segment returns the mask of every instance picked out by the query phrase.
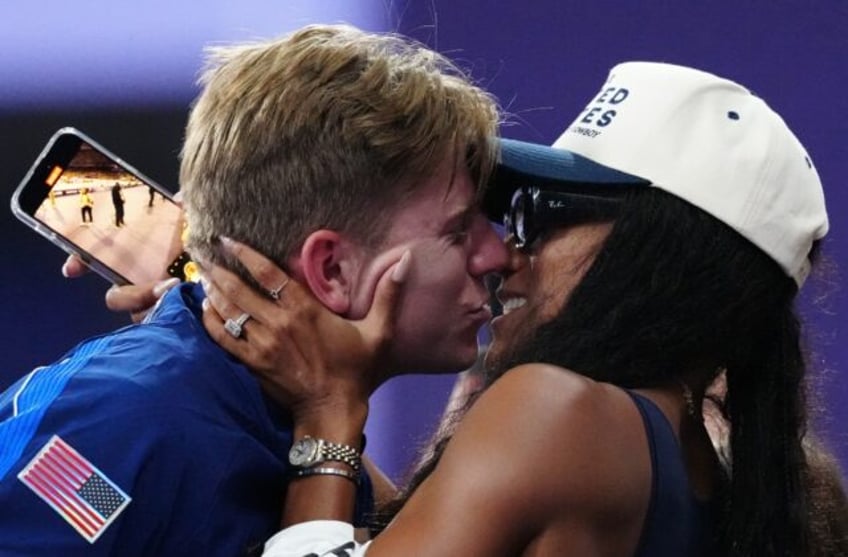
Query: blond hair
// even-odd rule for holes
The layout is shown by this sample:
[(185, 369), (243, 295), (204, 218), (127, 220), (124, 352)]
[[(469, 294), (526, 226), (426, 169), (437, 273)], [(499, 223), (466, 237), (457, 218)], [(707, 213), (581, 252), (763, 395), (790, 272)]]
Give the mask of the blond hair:
[(190, 232), (188, 247), (196, 256), (240, 270), (217, 250), (218, 236), (225, 235), (252, 245), (280, 265), (314, 229), (327, 228), (347, 233), (359, 241), (374, 245), (392, 220), (384, 214), (397, 206), (448, 156), (464, 156), (480, 188), (494, 164), (498, 112), (495, 102), (443, 56), (398, 36), (365, 33), (347, 25), (309, 26), (277, 40), (210, 49), (206, 68), (199, 81), (203, 89), (191, 112), (186, 131), (180, 175)]

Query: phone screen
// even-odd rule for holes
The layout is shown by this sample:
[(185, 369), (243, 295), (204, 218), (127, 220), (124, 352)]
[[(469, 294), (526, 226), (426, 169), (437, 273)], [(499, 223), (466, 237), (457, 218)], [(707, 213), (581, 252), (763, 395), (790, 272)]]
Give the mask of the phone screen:
[(144, 284), (172, 276), (185, 280), (195, 279), (196, 267), (183, 250), (185, 227), (182, 210), (171, 198), (168, 192), (79, 131), (65, 127), (54, 135), (13, 196), (13, 210), (19, 218), (65, 250), (79, 255), (89, 266), (112, 282), (119, 284)]

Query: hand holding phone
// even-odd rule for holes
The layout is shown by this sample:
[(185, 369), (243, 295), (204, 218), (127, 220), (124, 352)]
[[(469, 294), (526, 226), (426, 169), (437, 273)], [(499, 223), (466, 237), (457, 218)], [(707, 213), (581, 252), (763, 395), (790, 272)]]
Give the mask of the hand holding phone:
[[(172, 277), (158, 282), (143, 284), (112, 285), (106, 292), (104, 297), (106, 306), (110, 311), (122, 313), (126, 312), (130, 314), (133, 322), (140, 322), (155, 305), (164, 293), (180, 283), (180, 278)], [(89, 268), (77, 255), (73, 254), (67, 257), (61, 269), (63, 276), (71, 279), (80, 277), (89, 273)]]
[(115, 284), (149, 284), (170, 277), (193, 281), (198, 269), (182, 249), (185, 226), (181, 209), (166, 190), (75, 128), (63, 128), (52, 137), (13, 195), (12, 210), (20, 220), (69, 253), (75, 254), (88, 266)]

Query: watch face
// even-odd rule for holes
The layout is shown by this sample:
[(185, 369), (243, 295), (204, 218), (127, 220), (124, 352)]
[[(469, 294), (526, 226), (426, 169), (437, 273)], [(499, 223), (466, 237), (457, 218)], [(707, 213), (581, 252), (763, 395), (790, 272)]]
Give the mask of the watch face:
[(312, 465), (316, 463), (316, 459), (318, 455), (318, 441), (312, 438), (306, 437), (294, 443), (289, 452), (289, 461), (291, 465), (300, 467)]

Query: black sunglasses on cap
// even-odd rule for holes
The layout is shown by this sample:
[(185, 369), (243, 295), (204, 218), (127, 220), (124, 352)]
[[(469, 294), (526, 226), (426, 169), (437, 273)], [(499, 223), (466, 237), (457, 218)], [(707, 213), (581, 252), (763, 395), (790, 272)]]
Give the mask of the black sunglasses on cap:
[(507, 233), (512, 235), (516, 248), (527, 251), (544, 231), (551, 226), (563, 226), (591, 222), (598, 222), (612, 219), (616, 216), (622, 200), (621, 196), (606, 196), (569, 192), (543, 190), (537, 187), (525, 187), (517, 189), (514, 194), (503, 222)]

